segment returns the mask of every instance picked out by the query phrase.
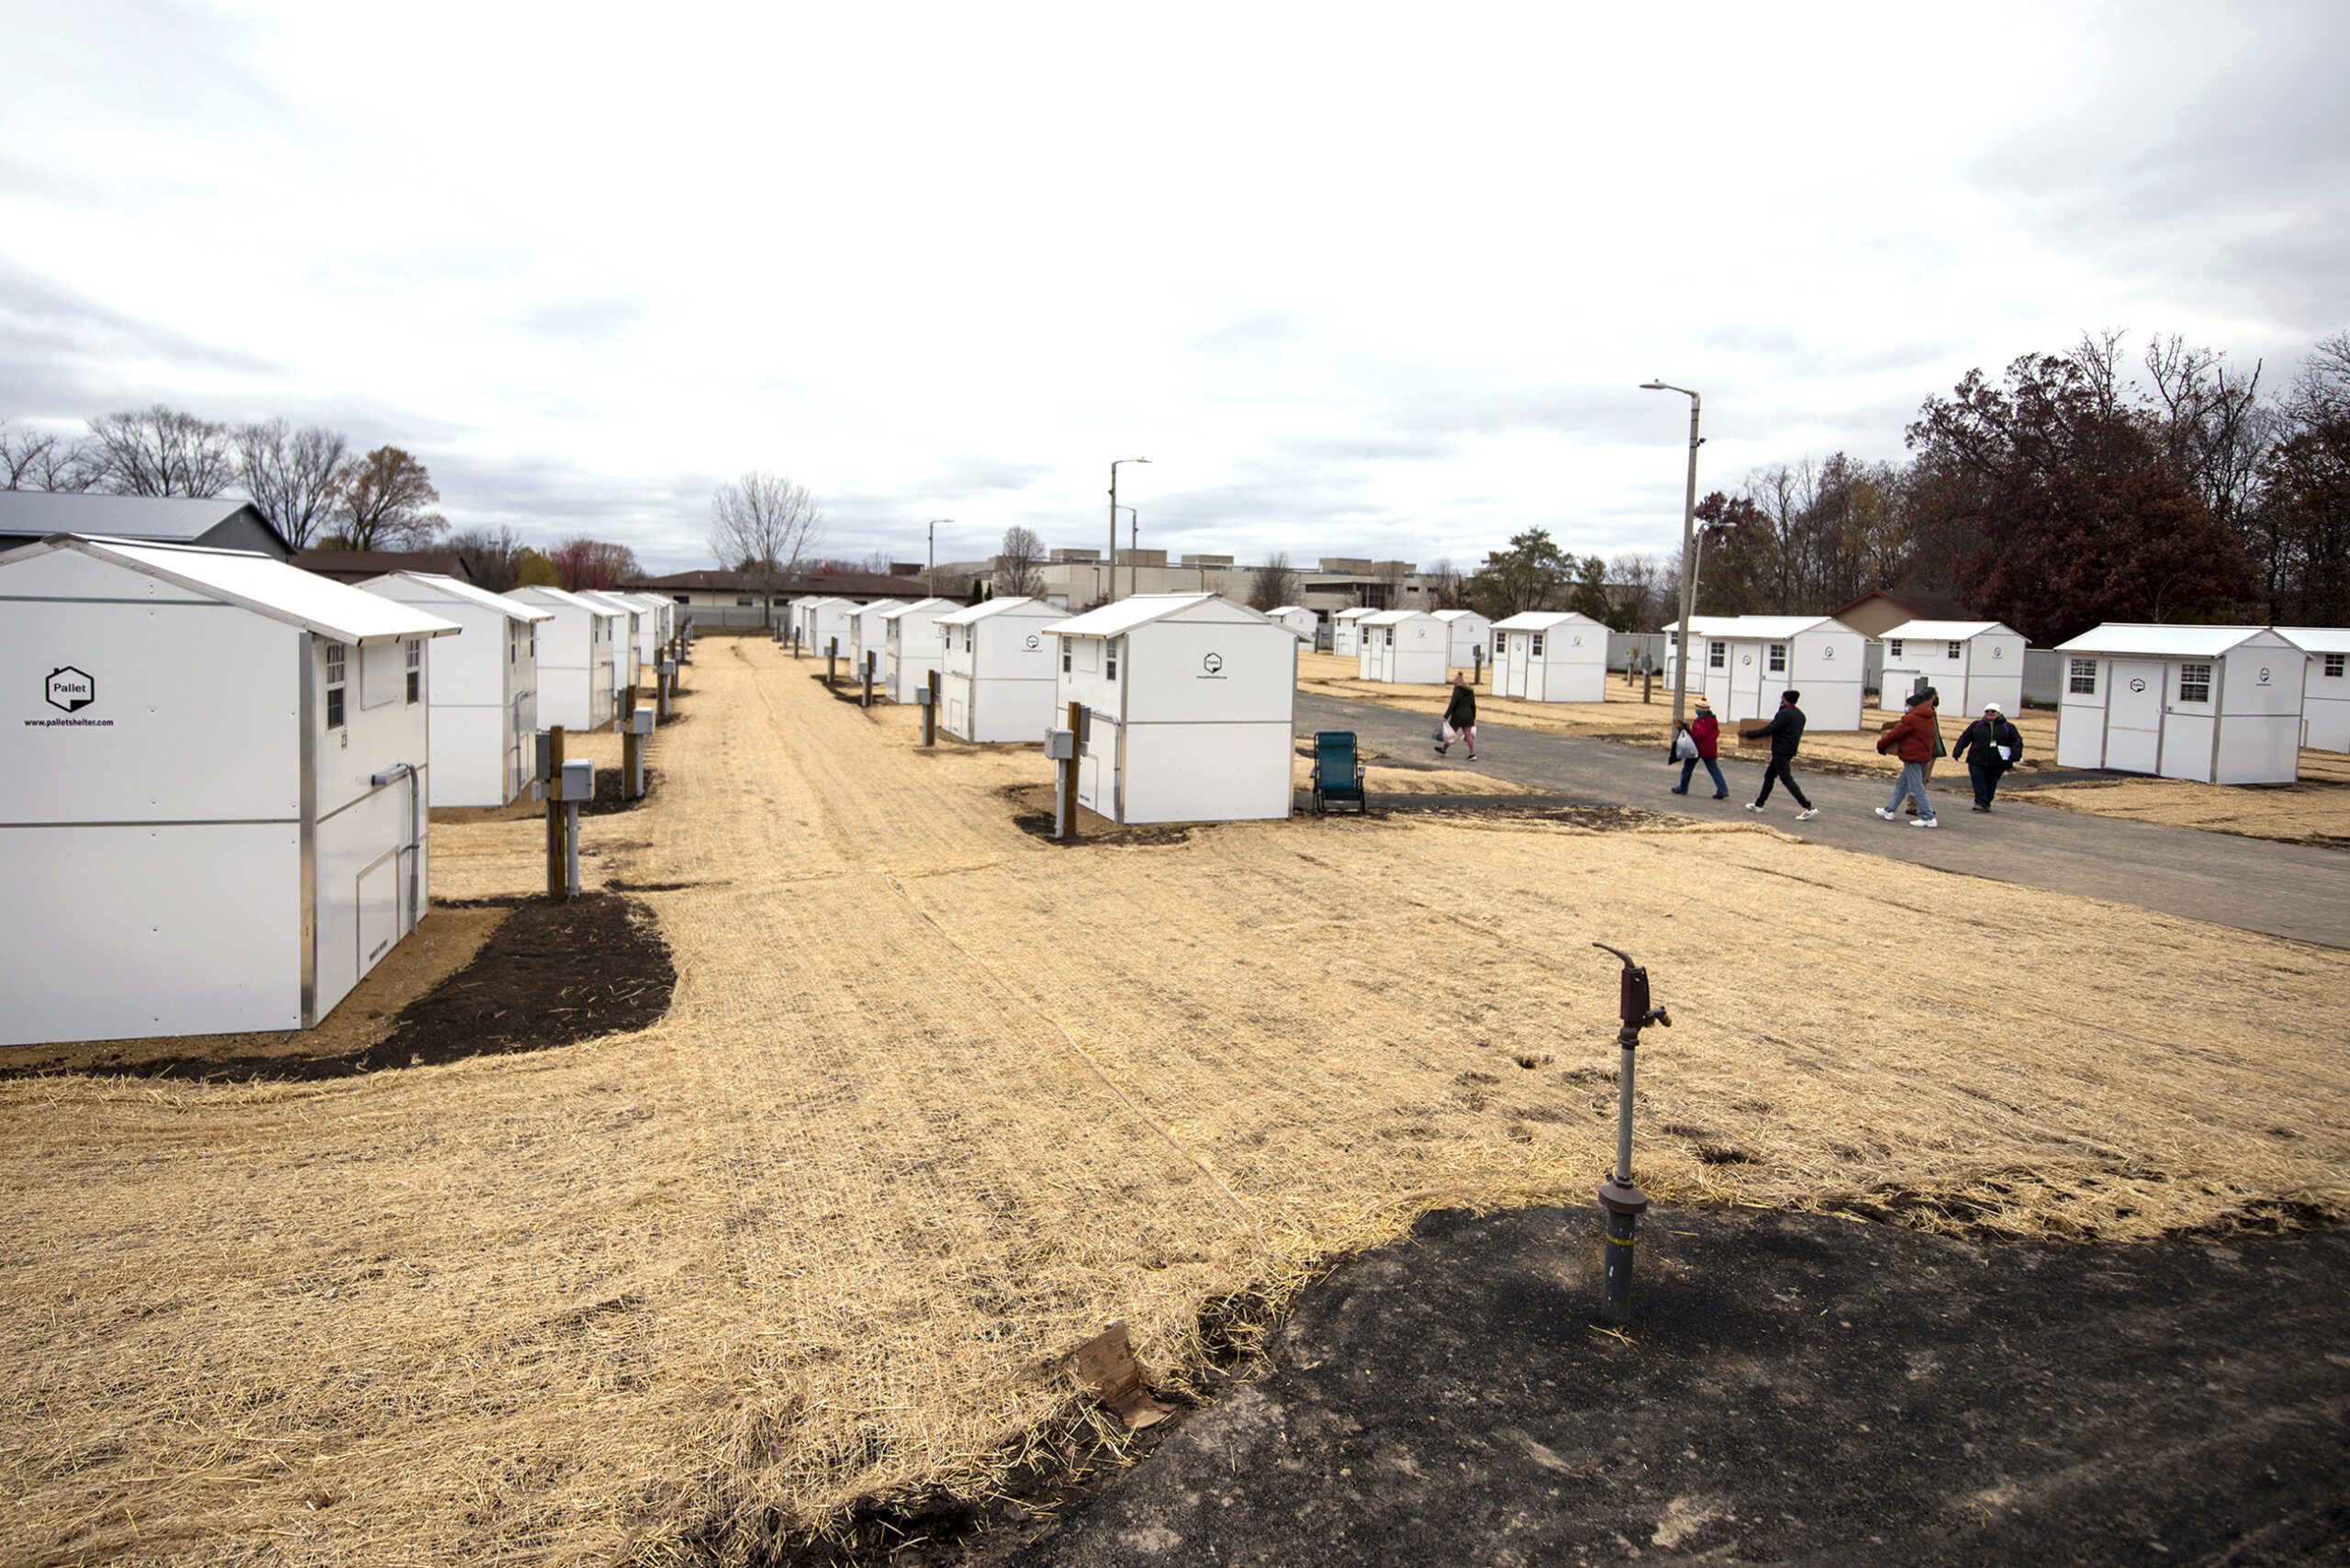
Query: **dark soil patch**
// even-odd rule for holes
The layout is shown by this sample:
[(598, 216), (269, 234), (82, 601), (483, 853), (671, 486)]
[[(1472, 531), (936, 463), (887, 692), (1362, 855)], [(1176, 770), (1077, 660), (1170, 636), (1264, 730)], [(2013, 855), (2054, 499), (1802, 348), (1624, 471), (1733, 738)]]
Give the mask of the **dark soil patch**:
[(598, 768), (596, 775), (594, 799), (581, 805), (582, 817), (606, 815), (636, 809), (650, 801), (660, 787), (660, 770), (648, 762), (645, 766), (645, 794), (634, 800), (624, 799), (622, 793), (622, 769), (617, 767)]
[(2350, 1288), (2350, 1238), (2342, 1233), (2142, 1246), (1984, 1245), (1823, 1215), (1652, 1210), (1640, 1227), (1635, 1322), (1620, 1335), (1596, 1327), (1601, 1218), (1595, 1207), (1425, 1215), (1406, 1242), (1359, 1259), (1305, 1292), (1269, 1342), (1265, 1375), (1177, 1421), (1150, 1458), (1102, 1487), (1038, 1540), (913, 1560), (1080, 1568), (1133, 1563), (1572, 1562), (1641, 1557), (1748, 1562), (2341, 1562), (2350, 1524), (2350, 1335), (2340, 1306)]
[[(1174, 823), (1119, 826), (1084, 808), (1079, 808), (1078, 838), (1067, 847), (1081, 847), (1089, 844), (1119, 846), (1166, 846), (1187, 843), (1199, 824)], [(1014, 804), (1013, 824), (1035, 837), (1059, 844), (1052, 837), (1056, 813), (1053, 785), (1013, 785), (1000, 787), (996, 792)]]
[(342, 1054), (167, 1057), (107, 1067), (106, 1071), (131, 1076), (215, 1081), (314, 1081), (394, 1069), (554, 1047), (595, 1036), (646, 1027), (666, 1013), (676, 979), (668, 949), (647, 907), (631, 900), (596, 892), (562, 904), (544, 901), (481, 901), (514, 909), (469, 963), (400, 1011), (385, 1038), (365, 1048)]

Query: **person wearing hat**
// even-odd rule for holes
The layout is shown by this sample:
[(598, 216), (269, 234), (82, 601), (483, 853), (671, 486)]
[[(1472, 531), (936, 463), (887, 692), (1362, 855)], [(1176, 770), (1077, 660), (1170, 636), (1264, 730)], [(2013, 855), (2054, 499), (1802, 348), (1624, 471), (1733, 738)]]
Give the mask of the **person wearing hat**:
[(1809, 820), (1818, 812), (1803, 793), (1793, 776), (1792, 767), (1807, 720), (1798, 704), (1800, 692), (1791, 689), (1783, 692), (1780, 708), (1769, 722), (1741, 732), (1746, 739), (1770, 738), (1771, 756), (1760, 793), (1745, 809), (1758, 812), (1764, 811), (1774, 784), (1783, 782), (1800, 808), (1796, 821)]
[(1967, 763), (1975, 796), (1974, 811), (1989, 812), (1999, 779), (2006, 770), (2021, 761), (2022, 743), (2020, 732), (2005, 716), (1998, 703), (1986, 703), (1982, 717), (1966, 726), (1951, 755)]
[(1714, 800), (1728, 798), (1727, 786), (1718, 763), (1719, 724), (1705, 697), (1695, 699), (1694, 718), (1684, 727), (1692, 744), (1693, 754), (1684, 758), (1680, 782), (1671, 792), (1686, 795), (1695, 767), (1702, 762), (1716, 786)]
[(1931, 691), (1914, 693), (1903, 716), (1886, 728), (1875, 745), (1879, 753), (1895, 755), (1902, 767), (1889, 801), (1875, 812), (1882, 818), (1897, 821), (1905, 796), (1915, 801), (1918, 813), (1911, 826), (1930, 829), (1940, 826), (1925, 783), (1924, 767), (1933, 757), (1938, 738)]

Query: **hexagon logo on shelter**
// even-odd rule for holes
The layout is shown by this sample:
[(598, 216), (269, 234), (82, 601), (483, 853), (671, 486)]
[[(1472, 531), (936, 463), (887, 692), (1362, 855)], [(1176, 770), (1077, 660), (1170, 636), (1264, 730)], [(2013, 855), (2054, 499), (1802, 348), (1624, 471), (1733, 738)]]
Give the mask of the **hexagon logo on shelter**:
[(53, 669), (47, 678), (45, 685), (45, 700), (50, 705), (69, 713), (76, 712), (95, 702), (95, 681), (93, 677), (76, 667), (69, 666)]

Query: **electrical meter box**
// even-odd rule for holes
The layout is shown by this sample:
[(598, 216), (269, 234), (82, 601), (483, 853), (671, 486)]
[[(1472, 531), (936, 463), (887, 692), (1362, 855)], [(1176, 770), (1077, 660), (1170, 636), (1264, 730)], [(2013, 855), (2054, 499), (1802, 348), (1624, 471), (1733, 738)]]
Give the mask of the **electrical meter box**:
[(675, 658), (666, 658), (661, 661), (660, 673), (665, 678), (674, 678), (677, 671), (677, 665)]
[(655, 713), (649, 709), (637, 709), (630, 714), (630, 733), (639, 736), (652, 735), (655, 729)]
[(543, 784), (551, 779), (552, 752), (551, 736), (548, 731), (542, 730), (535, 733), (534, 767), (533, 778)]
[(925, 684), (915, 688), (915, 701), (918, 706), (930, 706), (934, 701), (934, 694), (930, 688)]
[(594, 795), (594, 764), (592, 759), (566, 760), (563, 767), (559, 799), (565, 803), (592, 801)]
[(1047, 759), (1056, 761), (1069, 760), (1076, 755), (1076, 732), (1064, 728), (1050, 728), (1045, 734), (1045, 752)]

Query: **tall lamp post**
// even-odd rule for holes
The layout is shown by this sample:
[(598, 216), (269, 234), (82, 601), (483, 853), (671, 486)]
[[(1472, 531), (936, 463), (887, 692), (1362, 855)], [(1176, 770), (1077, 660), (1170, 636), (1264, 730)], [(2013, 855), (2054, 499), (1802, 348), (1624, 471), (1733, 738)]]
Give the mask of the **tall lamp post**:
[(1128, 593), (1130, 598), (1138, 592), (1137, 568), (1136, 559), (1138, 543), (1138, 513), (1136, 509), (1131, 506), (1122, 506), (1115, 510), (1125, 512), (1129, 521), (1129, 563)]
[(1117, 468), (1124, 463), (1149, 464), (1150, 460), (1146, 457), (1114, 460), (1110, 468), (1109, 553), (1105, 557), (1106, 577), (1105, 581), (1105, 602), (1115, 601), (1115, 526), (1119, 507), (1117, 501)]
[(1698, 392), (1653, 380), (1641, 386), (1641, 389), (1680, 392), (1691, 398), (1690, 437), (1684, 510), (1684, 546), (1681, 561), (1680, 599), (1673, 696), (1673, 717), (1676, 737), (1684, 715), (1690, 653), (1690, 622), (1694, 609), (1695, 586), (1694, 521), (1701, 401)]
[(955, 519), (931, 520), (928, 525), (928, 566), (925, 583), (926, 588), (932, 595), (935, 595), (937, 584), (935, 575), (935, 529), (942, 521), (952, 526)]

